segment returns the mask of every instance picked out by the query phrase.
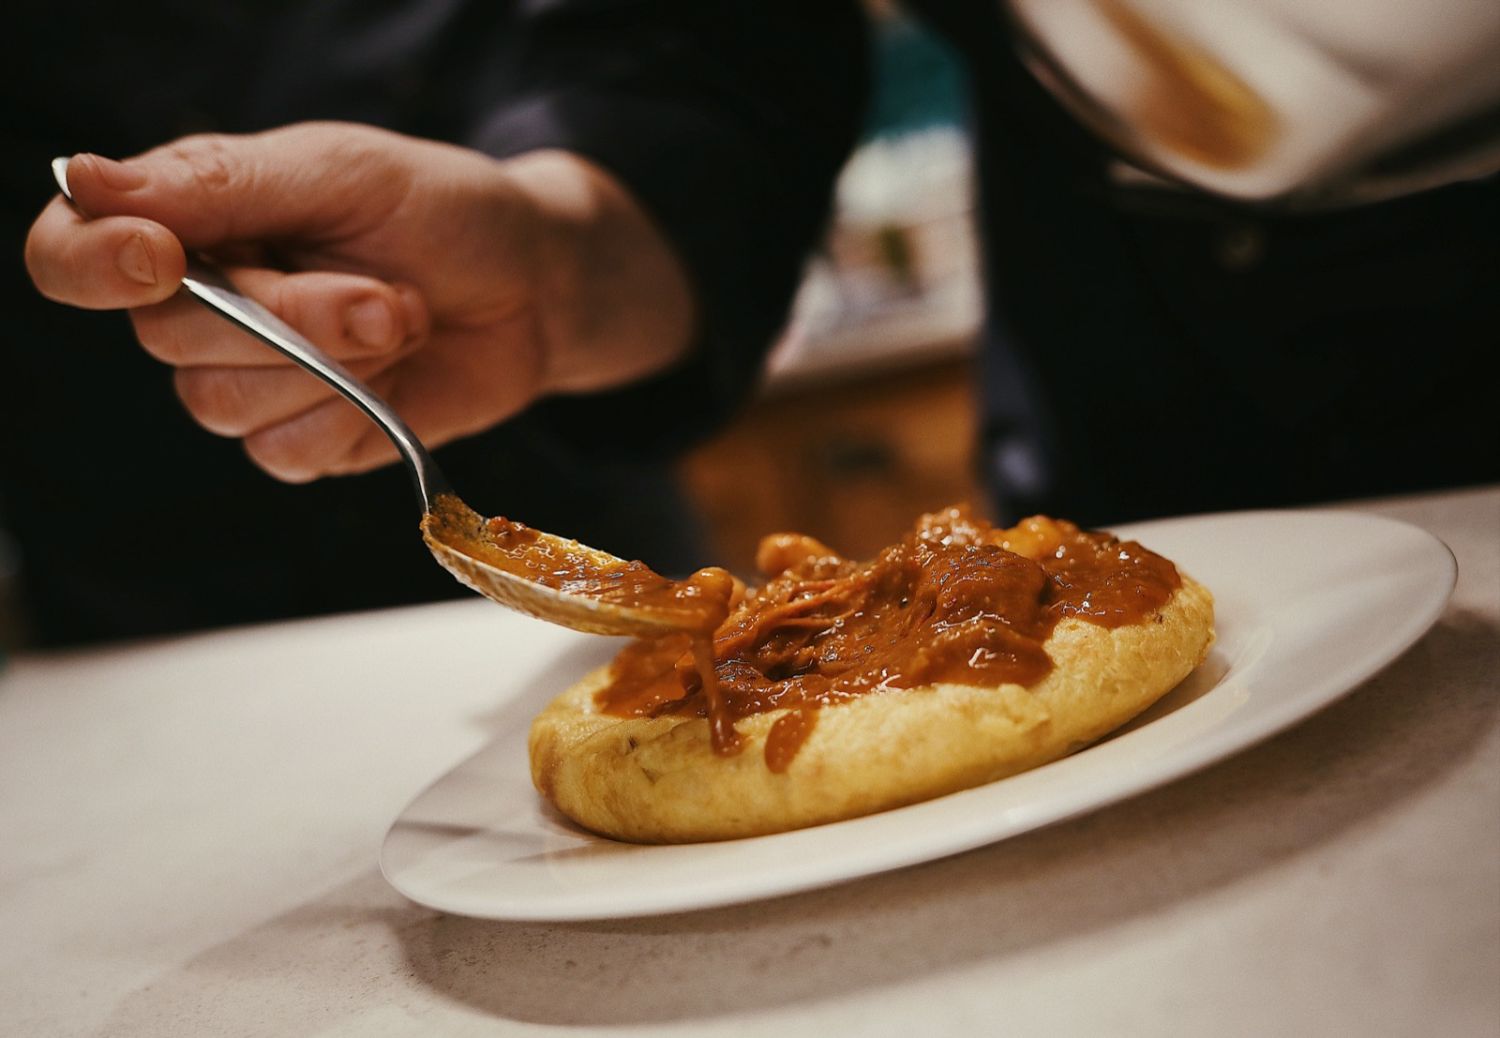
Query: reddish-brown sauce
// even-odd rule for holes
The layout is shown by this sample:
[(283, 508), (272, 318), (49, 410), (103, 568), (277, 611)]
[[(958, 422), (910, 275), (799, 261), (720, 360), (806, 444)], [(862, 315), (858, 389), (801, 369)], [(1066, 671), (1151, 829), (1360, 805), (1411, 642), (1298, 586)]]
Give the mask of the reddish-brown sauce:
[(452, 495), (441, 495), (436, 510), (426, 519), (428, 531), (439, 541), (494, 568), (548, 588), (666, 617), (679, 628), (711, 633), (726, 617), (736, 581), (725, 571), (717, 568), (702, 569), (685, 580), (673, 580), (659, 575), (640, 561), (624, 561), (572, 540), (545, 533), (503, 517), (484, 518)]
[(764, 752), (771, 771), (784, 771), (815, 724), (818, 708), (872, 693), (944, 682), (992, 687), (1006, 683), (1033, 685), (1053, 668), (1043, 646), (1057, 622), (1070, 615), (1107, 628), (1139, 622), (1158, 612), (1181, 583), (1173, 564), (1136, 544), (1038, 516), (1010, 529), (996, 529), (956, 508), (923, 517), (908, 535), (867, 563), (849, 562), (810, 538), (786, 534), (765, 539), (757, 560), (769, 581), (746, 597), (713, 633), (711, 666), (704, 658), (705, 643), (686, 633), (636, 641), (614, 661), (610, 684), (598, 694), (599, 709), (618, 716), (698, 715), (709, 718), (714, 750), (730, 754), (739, 747), (734, 721), (757, 713), (790, 707), (772, 728)]

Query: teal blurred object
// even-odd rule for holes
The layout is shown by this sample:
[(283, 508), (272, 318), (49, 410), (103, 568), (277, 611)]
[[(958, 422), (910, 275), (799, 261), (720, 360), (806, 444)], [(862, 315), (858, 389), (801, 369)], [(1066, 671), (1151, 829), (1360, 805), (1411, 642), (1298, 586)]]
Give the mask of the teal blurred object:
[(964, 119), (964, 90), (960, 65), (950, 47), (938, 37), (906, 17), (892, 16), (877, 20), (872, 44), (874, 75), (873, 93), (865, 129), (866, 138), (899, 135), (938, 126), (960, 125)]

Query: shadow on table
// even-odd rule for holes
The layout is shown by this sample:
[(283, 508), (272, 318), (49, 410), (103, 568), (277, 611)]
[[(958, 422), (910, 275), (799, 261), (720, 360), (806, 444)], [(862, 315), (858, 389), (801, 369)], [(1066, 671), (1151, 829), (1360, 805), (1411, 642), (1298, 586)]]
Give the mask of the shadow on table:
[[(412, 1024), (430, 1012), (430, 992), (493, 1017), (555, 1025), (633, 1025), (704, 1020), (837, 997), (972, 967), (1155, 915), (1255, 876), (1377, 818), (1460, 766), (1493, 727), (1498, 701), (1491, 683), (1472, 676), (1500, 670), (1500, 630), (1471, 613), (1448, 615), (1422, 642), (1356, 693), (1287, 733), (1196, 775), (1096, 813), (951, 858), (818, 891), (736, 907), (625, 921), (545, 925), (496, 923), (443, 915), (402, 902), (370, 873), (216, 948), (123, 1000), (102, 1034), (150, 1033), (169, 1014), (189, 1033), (207, 1033), (214, 1015), (264, 992), (256, 1020), (235, 1019), (237, 1034), (294, 1034), (389, 1013)], [(327, 964), (359, 957), (343, 980)], [(371, 968), (371, 943), (386, 963)]]

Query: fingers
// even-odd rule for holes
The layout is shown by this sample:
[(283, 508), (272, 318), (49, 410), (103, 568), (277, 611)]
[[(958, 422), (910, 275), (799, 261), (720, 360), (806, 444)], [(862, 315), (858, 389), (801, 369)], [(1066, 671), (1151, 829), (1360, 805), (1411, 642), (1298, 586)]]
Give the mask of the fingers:
[(390, 142), (401, 139), (366, 127), (332, 123), (308, 123), (252, 135), (201, 135), (184, 138), (122, 162), (90, 154), (73, 155), (66, 173), (75, 202), (90, 216), (137, 215), (170, 227), (189, 248), (210, 248), (225, 242), (287, 237), (311, 238), (349, 234), (384, 217), (406, 191), (400, 163), (391, 157)]
[(111, 309), (147, 306), (169, 298), (176, 292), (184, 271), (185, 258), (182, 246), (171, 232), (156, 222), (133, 216), (114, 216), (87, 221), (59, 196), (52, 201), (33, 224), (25, 244), (25, 260), (30, 276), (43, 295), (58, 302), (90, 309)]
[[(335, 399), (335, 390), (270, 348), (191, 299), (182, 297), (131, 313), (139, 338), (153, 356), (179, 368), (174, 378), (178, 394), (194, 419), (208, 430), (226, 436), (247, 436), (283, 423)], [(243, 268), (232, 275), (238, 287), (253, 296), (364, 380), (384, 371), (420, 347), (428, 334), (428, 315), (420, 295), (408, 286), (392, 286), (361, 276), (324, 273), (289, 274)]]
[[(431, 448), (481, 431), (520, 412), (538, 396), (544, 381), (543, 357), (523, 327), (514, 326), (499, 333), (449, 331), (435, 347), (415, 354), (390, 370), (391, 388), (386, 397), (420, 438)], [(385, 436), (368, 424), (362, 434), (327, 471), (339, 474), (366, 471), (386, 463), (397, 456)]]
[[(395, 408), (420, 439), (431, 448), (481, 430), (518, 412), (535, 397), (543, 379), (537, 353), (512, 334), (497, 339), (486, 334), (450, 332), (369, 380), (372, 387)], [(252, 460), (270, 474), (288, 482), (305, 482), (319, 477), (368, 471), (397, 459), (397, 453), (384, 434), (348, 402), (335, 397), (279, 423), (260, 429), (244, 438), (245, 447)]]
[[(221, 367), (180, 368), (173, 377), (178, 396), (195, 420), (206, 429), (222, 436), (243, 437), (287, 421), (336, 397), (336, 391), (313, 374), (297, 366), (284, 366), (251, 368)], [(367, 383), (408, 355), (411, 350), (378, 359), (347, 362), (346, 366), (355, 377)]]
[[(362, 412), (341, 398), (331, 396), (325, 401), (290, 418), (245, 436), (243, 442), (247, 454), (255, 464), (271, 475), (285, 482), (304, 483), (324, 476), (362, 471), (351, 466), (348, 460), (355, 447), (368, 438), (379, 460), (368, 466), (372, 468), (396, 459), (397, 453), (389, 441)], [(398, 374), (387, 372), (369, 380), (370, 387), (383, 398), (389, 398)]]
[[(393, 285), (365, 276), (325, 272), (286, 273), (242, 267), (229, 272), (238, 289), (260, 302), (333, 357), (342, 360), (388, 356), (427, 336), (431, 319), (422, 295), (409, 285)], [(288, 359), (191, 298), (179, 296), (157, 305), (132, 311), (131, 318), (143, 347), (160, 361), (182, 368), (256, 368), (288, 366)]]

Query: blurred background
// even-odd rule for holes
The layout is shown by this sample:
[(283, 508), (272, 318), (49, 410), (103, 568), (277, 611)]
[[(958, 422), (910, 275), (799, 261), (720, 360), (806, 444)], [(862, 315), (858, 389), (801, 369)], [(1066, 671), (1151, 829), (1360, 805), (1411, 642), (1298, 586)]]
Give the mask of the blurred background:
[(685, 487), (704, 519), (712, 556), (738, 572), (753, 572), (754, 548), (763, 534), (782, 529), (806, 532), (851, 557), (867, 556), (898, 537), (919, 513), (961, 502), (984, 505), (974, 462), (976, 413), (972, 363), (982, 315), (971, 146), (965, 121), (961, 68), (942, 40), (893, 9), (878, 8), (873, 37), (875, 88), (864, 139), (838, 180), (833, 220), (824, 243), (810, 263), (788, 328), (770, 358), (759, 393), (745, 415), (685, 460), (680, 470)]

